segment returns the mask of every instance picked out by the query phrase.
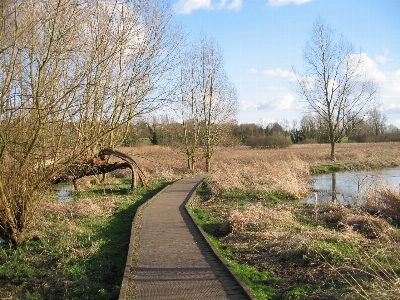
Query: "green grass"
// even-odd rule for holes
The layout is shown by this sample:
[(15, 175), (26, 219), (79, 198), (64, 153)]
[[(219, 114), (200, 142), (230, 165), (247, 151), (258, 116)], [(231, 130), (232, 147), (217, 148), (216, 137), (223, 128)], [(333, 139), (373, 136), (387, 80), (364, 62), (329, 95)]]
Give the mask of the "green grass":
[(344, 170), (342, 166), (339, 164), (333, 164), (329, 165), (320, 165), (315, 167), (311, 167), (310, 170), (311, 174), (315, 175), (318, 174), (327, 174), (332, 173), (339, 172)]
[[(237, 245), (223, 243), (220, 239), (214, 236), (209, 232), (209, 228), (220, 221), (212, 216), (211, 211), (206, 209), (193, 208), (191, 210), (197, 222), (203, 229), (214, 246), (223, 257), (248, 286), (254, 294), (260, 300), (265, 300), (270, 299), (274, 300), (281, 299), (295, 300), (310, 299), (310, 295), (318, 290), (319, 286), (308, 286), (303, 288), (301, 281), (298, 284), (288, 288), (286, 287), (294, 284), (289, 283), (286, 278), (282, 278), (273, 270), (279, 269), (279, 264), (268, 269), (259, 270), (255, 265), (237, 262), (243, 249), (237, 248)], [(299, 266), (303, 264), (302, 259), (304, 252), (300, 251), (301, 253), (297, 255), (294, 251), (289, 255), (281, 254), (288, 259), (283, 263), (290, 265)], [(252, 251), (249, 249), (243, 250), (248, 254)]]
[[(0, 298), (14, 297), (12, 299), (118, 299), (119, 292), (125, 265), (129, 243), (132, 221), (138, 207), (153, 196), (169, 183), (165, 182), (152, 183), (148, 188), (139, 187), (132, 193), (128, 192), (124, 181), (120, 181), (112, 190), (106, 188), (106, 195), (103, 196), (104, 189), (99, 186), (90, 191), (72, 193), (75, 201), (69, 205), (78, 205), (86, 198), (96, 199), (111, 211), (92, 215), (61, 214), (56, 212), (38, 216), (38, 228), (30, 228), (26, 237), (17, 248), (10, 249), (4, 248), (0, 249)], [(107, 202), (112, 197), (115, 201), (112, 207), (107, 207)]]
[(275, 288), (272, 286), (280, 281), (278, 277), (272, 272), (264, 271), (258, 271), (255, 267), (243, 264), (238, 264), (234, 262), (229, 260), (230, 265), (232, 266), (235, 271), (243, 280), (249, 287), (259, 300), (268, 299), (272, 299), (276, 294)]

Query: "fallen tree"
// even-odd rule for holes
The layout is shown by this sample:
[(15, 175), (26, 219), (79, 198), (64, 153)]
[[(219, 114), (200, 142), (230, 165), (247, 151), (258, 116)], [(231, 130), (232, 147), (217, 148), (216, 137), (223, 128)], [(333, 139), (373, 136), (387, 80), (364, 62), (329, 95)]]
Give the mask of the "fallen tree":
[[(72, 164), (67, 167), (65, 171), (54, 177), (52, 183), (55, 184), (63, 182), (72, 182), (76, 191), (78, 188), (76, 180), (88, 176), (108, 173), (116, 170), (129, 168), (131, 171), (131, 176), (132, 180), (131, 187), (132, 191), (138, 185), (138, 177), (143, 186), (147, 186), (148, 182), (147, 178), (144, 173), (135, 161), (129, 156), (121, 152), (107, 148), (102, 150), (101, 150), (97, 156), (86, 156), (84, 160)], [(124, 162), (109, 163), (105, 156), (114, 156), (123, 160)]]

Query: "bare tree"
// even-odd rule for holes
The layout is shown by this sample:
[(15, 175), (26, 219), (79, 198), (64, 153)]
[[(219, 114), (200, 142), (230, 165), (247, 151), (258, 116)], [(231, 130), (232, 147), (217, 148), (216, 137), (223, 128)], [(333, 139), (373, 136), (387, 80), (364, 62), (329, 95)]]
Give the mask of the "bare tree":
[(368, 125), (372, 134), (376, 136), (380, 134), (385, 132), (385, 124), (387, 120), (387, 118), (378, 108), (374, 107), (373, 107), (368, 110), (368, 111), (367, 119)]
[(355, 54), (352, 45), (341, 36), (337, 39), (332, 29), (319, 17), (314, 24), (310, 39), (303, 50), (303, 57), (306, 67), (305, 74), (301, 75), (297, 74), (298, 92), (301, 98), (308, 106), (312, 113), (315, 113), (323, 123), (321, 128), (325, 128), (327, 137), (331, 147), (331, 151), (330, 156), (333, 161), (335, 158), (335, 144), (343, 138), (348, 126), (361, 116), (366, 114), (365, 108), (374, 102), (377, 94), (377, 88), (374, 82), (368, 80), (363, 73), (363, 58), (362, 54)]
[(182, 144), (182, 150), (185, 154), (187, 159), (187, 165), (189, 170), (194, 171), (196, 162), (200, 160), (201, 156), (199, 152), (199, 146), (201, 123), (200, 99), (201, 95), (199, 81), (198, 79), (199, 73), (200, 58), (197, 44), (193, 43), (188, 51), (182, 54), (182, 58), (180, 66), (180, 71), (178, 75), (180, 82), (180, 90), (177, 113), (182, 125), (182, 132), (180, 136)]
[(32, 215), (34, 204), (40, 200), (41, 191), (48, 185), (54, 175), (87, 152), (97, 153), (99, 147), (115, 147), (119, 145), (133, 119), (157, 109), (168, 101), (174, 88), (171, 84), (172, 71), (177, 57), (176, 46), (180, 41), (180, 32), (172, 27), (170, 14), (164, 1), (106, 1), (46, 0), (30, 1), (9, 0), (1, 2), (0, 11), (2, 18), (0, 25), (0, 235), (11, 239), (14, 243), (18, 243), (24, 228)]
[(217, 44), (214, 40), (203, 37), (200, 42), (200, 70), (199, 75), (201, 117), (203, 125), (203, 138), (202, 143), (203, 153), (206, 163), (206, 171), (210, 172), (211, 160), (214, 154), (215, 148), (219, 143), (222, 133), (222, 124), (232, 122), (235, 120), (237, 112), (237, 95), (236, 90), (232, 83), (228, 80), (224, 67), (222, 52)]
[(183, 126), (183, 134), (186, 154), (188, 158), (188, 165), (191, 170), (194, 164), (197, 145), (202, 148), (202, 155), (206, 163), (206, 171), (210, 171), (210, 163), (216, 147), (219, 143), (223, 134), (223, 124), (233, 122), (236, 116), (237, 106), (237, 97), (236, 90), (233, 85), (228, 79), (224, 66), (222, 52), (215, 41), (204, 36), (198, 42), (193, 44), (191, 50), (187, 55), (182, 69), (181, 84), (181, 106)]

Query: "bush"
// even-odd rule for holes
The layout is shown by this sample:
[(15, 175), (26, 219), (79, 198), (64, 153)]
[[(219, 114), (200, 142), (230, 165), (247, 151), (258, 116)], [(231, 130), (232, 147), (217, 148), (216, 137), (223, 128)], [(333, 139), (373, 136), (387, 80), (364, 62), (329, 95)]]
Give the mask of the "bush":
[(394, 133), (385, 133), (377, 135), (361, 134), (355, 135), (351, 135), (349, 138), (349, 142), (366, 143), (388, 142), (399, 142), (400, 140), (400, 134), (396, 132), (392, 132)]

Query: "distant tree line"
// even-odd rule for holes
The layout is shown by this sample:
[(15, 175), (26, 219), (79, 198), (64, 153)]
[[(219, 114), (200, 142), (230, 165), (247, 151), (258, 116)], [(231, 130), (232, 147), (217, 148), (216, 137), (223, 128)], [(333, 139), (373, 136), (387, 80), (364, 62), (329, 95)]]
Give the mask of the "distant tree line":
[[(350, 142), (379, 142), (400, 141), (400, 132), (398, 128), (393, 125), (386, 125), (387, 117), (375, 107), (374, 107), (367, 111), (366, 117), (355, 117), (351, 123), (350, 121), (344, 129), (344, 137), (339, 142), (347, 141)], [(291, 135), (295, 138), (291, 140), (295, 143), (328, 143), (329, 141), (324, 124), (325, 124), (320, 118), (314, 115), (307, 115), (302, 117), (299, 126), (292, 130)]]
[[(300, 123), (294, 122), (289, 127), (286, 121), (276, 122), (265, 125), (252, 123), (240, 124), (233, 122), (221, 124), (221, 135), (217, 146), (249, 146), (255, 148), (283, 148), (293, 144), (316, 143), (329, 143), (324, 124), (317, 116), (311, 115), (306, 115), (301, 118)], [(126, 146), (153, 145), (159, 145), (179, 148), (182, 147), (183, 129), (183, 124), (165, 115), (163, 116), (155, 117), (151, 120), (141, 120), (130, 125), (124, 144)], [(393, 125), (386, 125), (387, 117), (380, 111), (374, 107), (369, 110), (366, 118), (354, 120), (345, 131), (345, 137), (339, 142), (381, 142), (400, 141), (400, 130)], [(203, 143), (199, 140), (199, 144)]]

